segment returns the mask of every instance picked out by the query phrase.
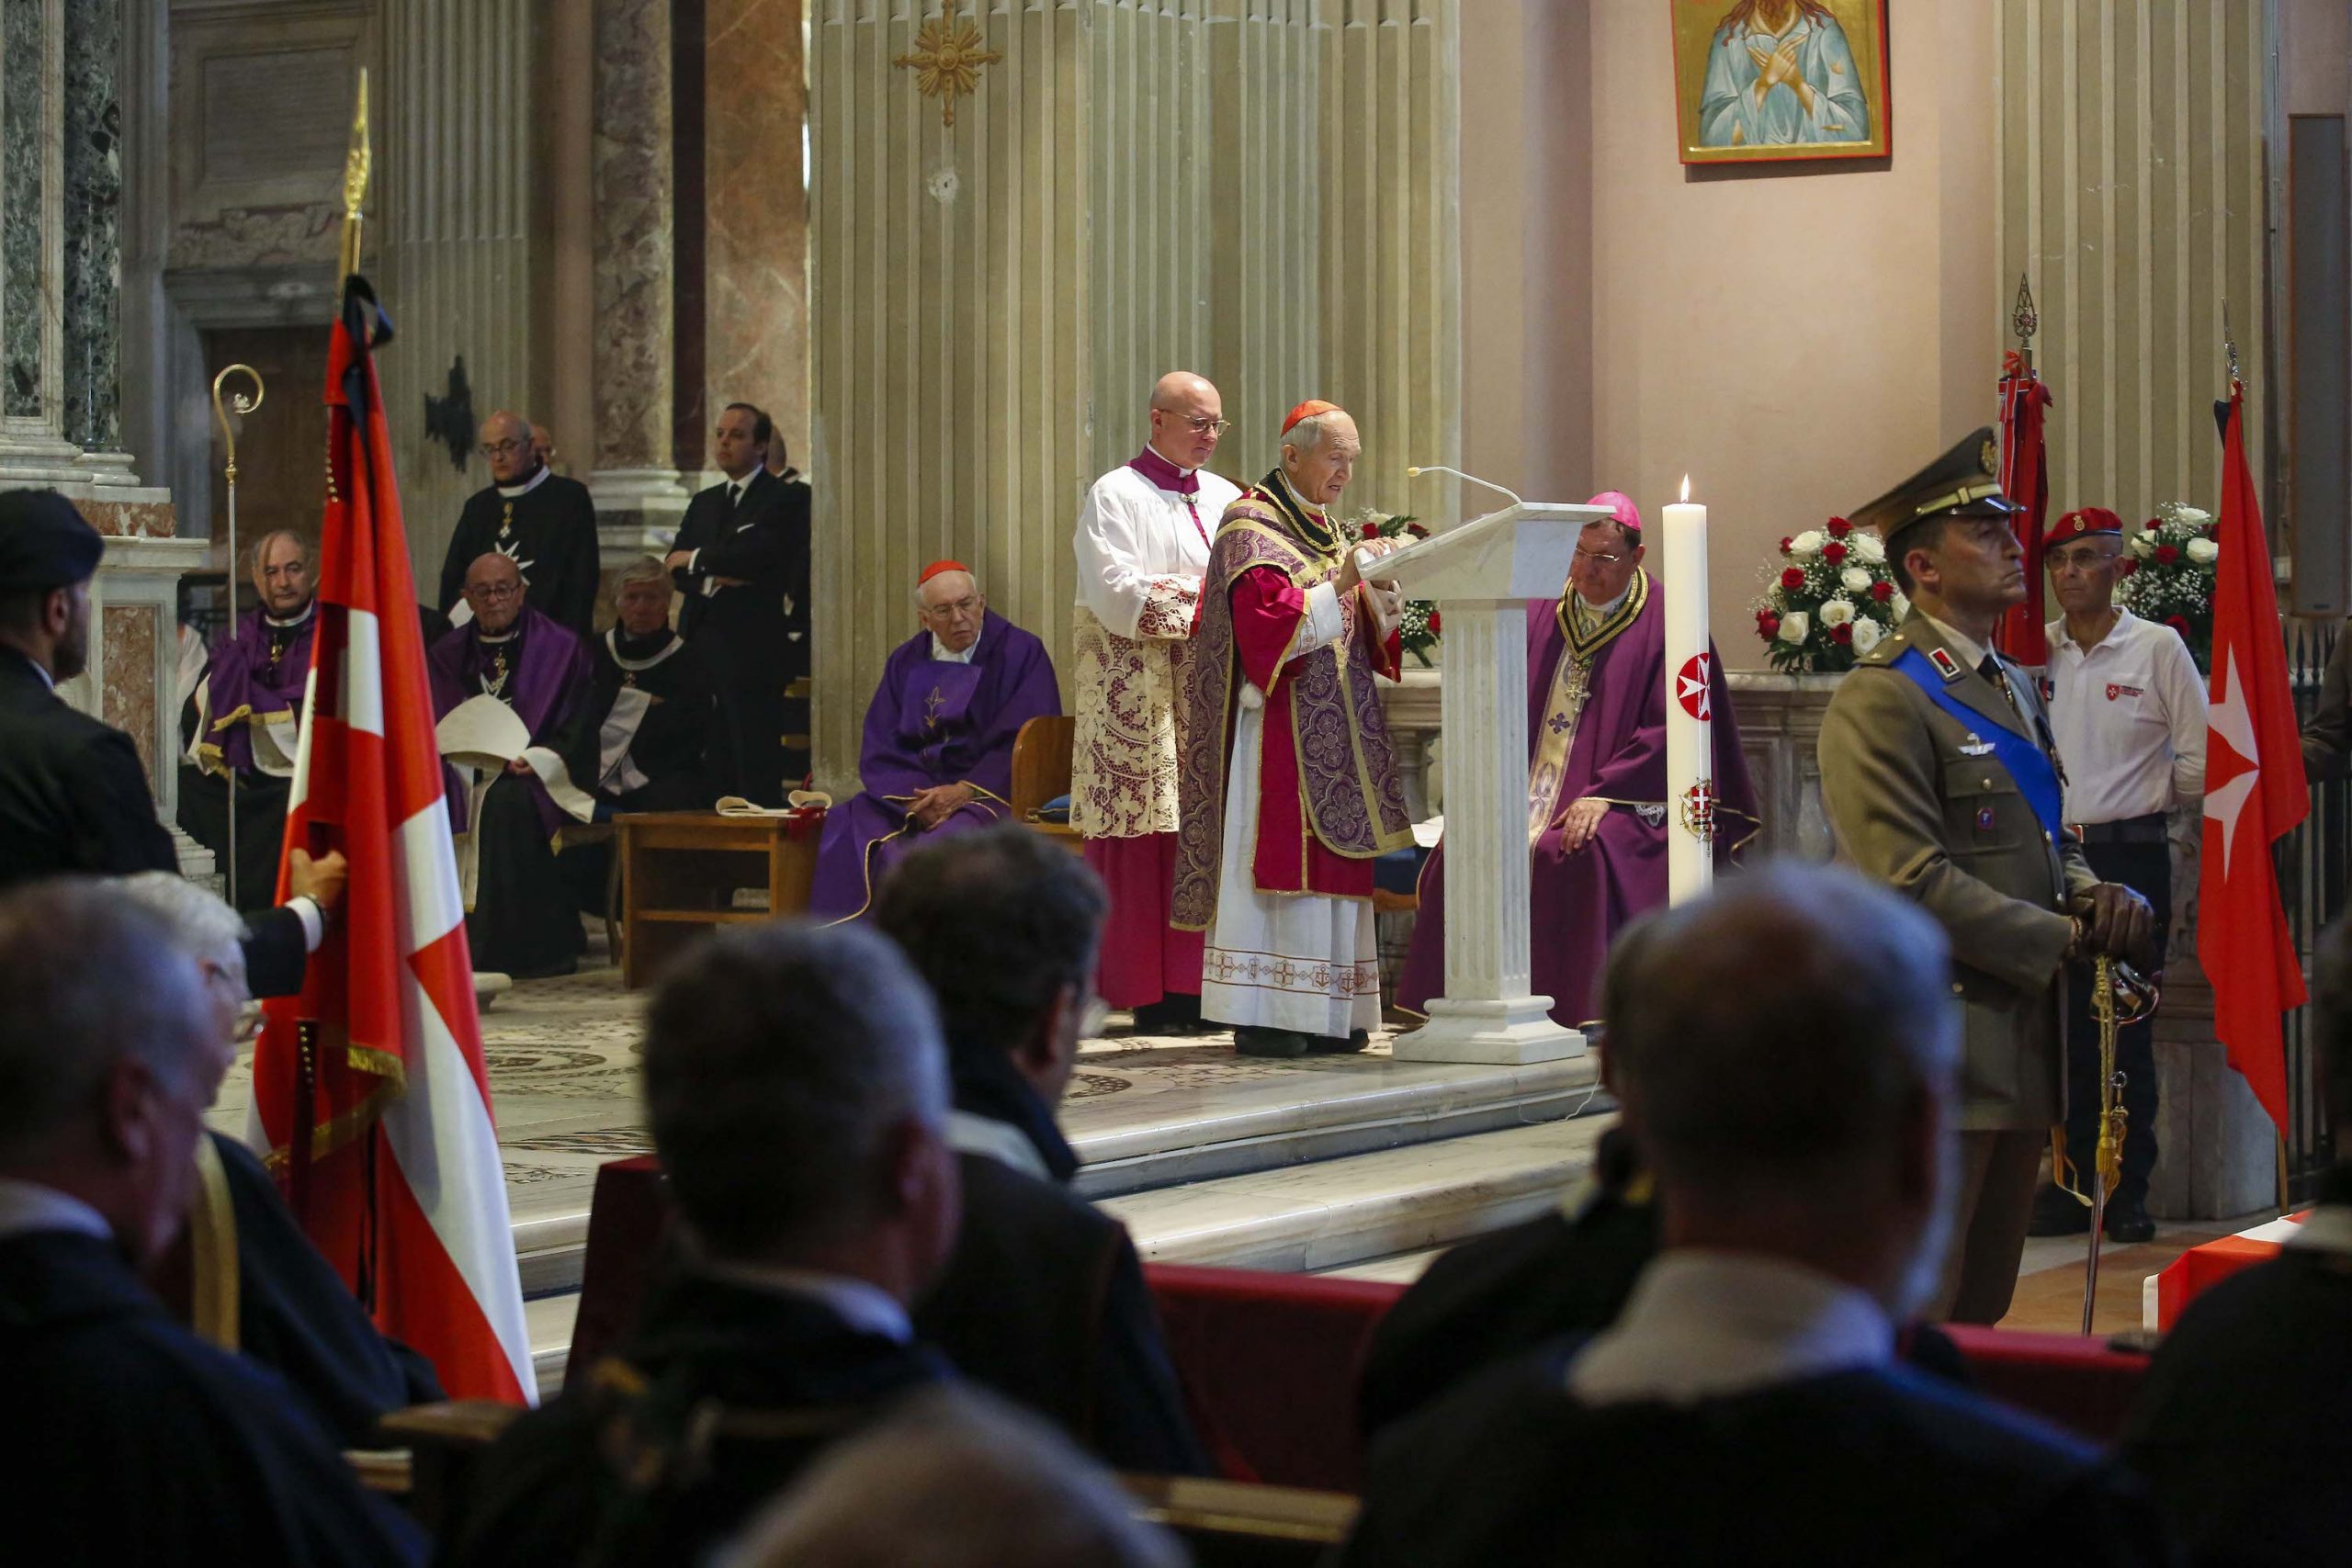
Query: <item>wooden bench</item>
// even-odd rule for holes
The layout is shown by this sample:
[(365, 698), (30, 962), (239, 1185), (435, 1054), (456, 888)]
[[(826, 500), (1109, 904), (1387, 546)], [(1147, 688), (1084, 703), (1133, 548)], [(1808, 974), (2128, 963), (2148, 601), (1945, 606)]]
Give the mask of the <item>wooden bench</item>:
[[(759, 921), (805, 911), (813, 883), (820, 835), (811, 824), (781, 817), (729, 817), (708, 811), (628, 814), (613, 819), (619, 829), (624, 986), (633, 989), (648, 985), (695, 938), (724, 924)], [(765, 887), (767, 908), (743, 910), (733, 906), (737, 887)]]
[(1071, 792), (1075, 730), (1075, 718), (1068, 716), (1042, 716), (1026, 721), (1015, 738), (1012, 760), (1011, 807), (1013, 819), (1063, 843), (1074, 852), (1082, 852), (1082, 839), (1069, 823), (1037, 821), (1036, 814), (1048, 803)]

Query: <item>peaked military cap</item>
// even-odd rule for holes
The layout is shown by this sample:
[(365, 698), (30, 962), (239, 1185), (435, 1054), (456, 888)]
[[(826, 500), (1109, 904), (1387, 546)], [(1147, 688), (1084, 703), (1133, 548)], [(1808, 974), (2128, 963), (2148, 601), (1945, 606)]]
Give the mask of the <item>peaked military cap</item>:
[(2004, 495), (1997, 479), (1998, 447), (1989, 424), (1970, 434), (1907, 480), (1849, 514), (1853, 525), (1877, 530), (1892, 552), (1901, 533), (1914, 525), (1950, 516), (2007, 516), (2025, 510)]
[(0, 491), (0, 592), (51, 590), (85, 581), (94, 575), (105, 546), (102, 537), (83, 517), (72, 502), (52, 489)]

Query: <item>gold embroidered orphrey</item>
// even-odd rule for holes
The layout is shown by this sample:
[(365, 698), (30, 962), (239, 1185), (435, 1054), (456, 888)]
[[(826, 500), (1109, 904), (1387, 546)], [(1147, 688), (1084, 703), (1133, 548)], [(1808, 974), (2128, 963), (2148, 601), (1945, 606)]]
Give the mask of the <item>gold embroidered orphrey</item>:
[(981, 68), (1001, 62), (1001, 51), (981, 49), (985, 38), (978, 25), (953, 15), (951, 0), (939, 17), (922, 23), (917, 31), (914, 49), (893, 59), (894, 68), (914, 70), (917, 90), (923, 97), (941, 100), (944, 127), (953, 129), (957, 98), (977, 93)]

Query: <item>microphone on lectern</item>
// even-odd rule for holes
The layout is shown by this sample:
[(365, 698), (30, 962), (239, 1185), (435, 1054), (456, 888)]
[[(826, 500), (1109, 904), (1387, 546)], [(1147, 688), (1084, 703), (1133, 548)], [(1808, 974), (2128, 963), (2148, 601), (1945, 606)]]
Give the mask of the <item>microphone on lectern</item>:
[(1409, 466), (1406, 470), (1408, 477), (1417, 477), (1425, 473), (1439, 473), (1450, 475), (1508, 497), (1515, 504), (1524, 504), (1521, 497), (1506, 488), (1450, 467), (1435, 465)]

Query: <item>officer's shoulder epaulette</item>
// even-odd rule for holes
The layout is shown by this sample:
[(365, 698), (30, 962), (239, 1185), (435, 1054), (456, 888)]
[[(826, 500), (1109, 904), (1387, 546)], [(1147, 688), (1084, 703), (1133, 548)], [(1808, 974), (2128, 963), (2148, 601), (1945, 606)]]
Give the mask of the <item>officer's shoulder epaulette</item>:
[(1885, 635), (1867, 652), (1857, 657), (1857, 667), (1886, 667), (1911, 647), (1906, 634), (1899, 629)]

